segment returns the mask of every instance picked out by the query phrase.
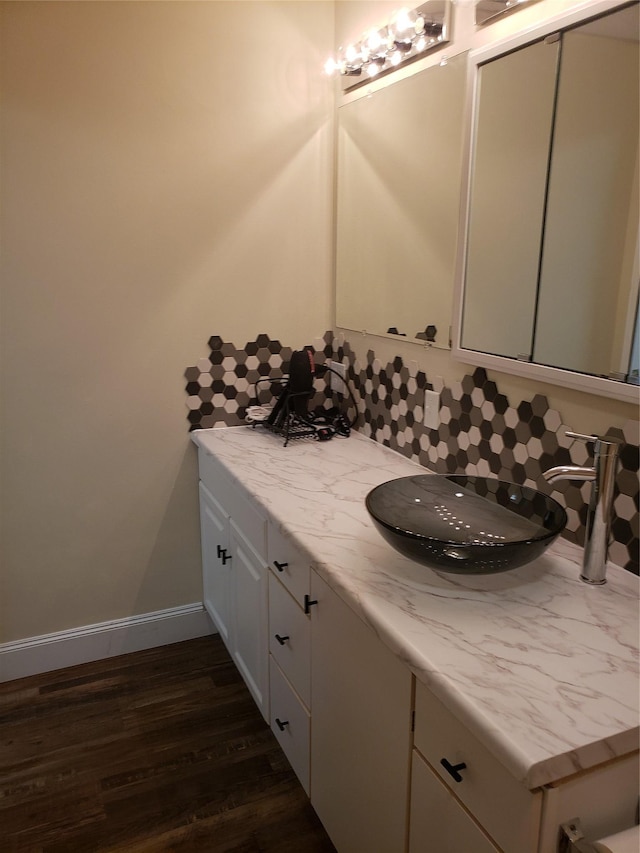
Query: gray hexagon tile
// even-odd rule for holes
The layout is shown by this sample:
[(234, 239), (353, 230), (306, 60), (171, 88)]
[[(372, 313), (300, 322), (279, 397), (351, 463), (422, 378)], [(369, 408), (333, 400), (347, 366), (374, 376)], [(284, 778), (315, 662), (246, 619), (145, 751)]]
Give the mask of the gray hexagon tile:
[[(438, 377), (431, 383), (415, 361), (405, 362), (399, 355), (386, 364), (370, 349), (364, 363), (358, 362), (344, 333), (336, 335), (329, 331), (312, 342), (316, 364), (332, 358), (347, 364), (347, 378), (355, 394), (359, 418), (356, 429), (438, 473), (462, 473), (492, 476), (544, 490), (553, 494), (567, 508), (568, 520), (565, 537), (583, 545), (590, 484), (560, 483), (554, 490), (540, 477), (543, 471), (555, 465), (591, 465), (591, 447), (566, 435), (570, 427), (563, 423), (561, 413), (550, 408), (547, 397), (538, 394), (513, 406), (481, 367), (448, 386)], [(254, 384), (263, 377), (278, 379), (286, 369), (293, 351), (263, 333), (240, 349), (216, 335), (209, 338), (210, 355), (185, 370), (189, 429), (244, 423), (245, 410), (255, 397)], [(611, 426), (609, 432), (624, 439), (616, 485), (610, 556), (613, 561), (638, 575), (640, 431), (637, 421)], [(435, 389), (440, 395), (440, 420), (437, 430), (423, 427), (424, 391)], [(327, 383), (324, 393), (320, 389), (313, 405), (327, 405), (331, 396)]]

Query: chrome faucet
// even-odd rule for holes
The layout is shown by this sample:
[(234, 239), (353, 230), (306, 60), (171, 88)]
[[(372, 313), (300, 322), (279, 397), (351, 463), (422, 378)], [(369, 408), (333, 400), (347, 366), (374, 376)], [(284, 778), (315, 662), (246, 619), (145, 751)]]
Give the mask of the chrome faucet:
[(614, 487), (618, 454), (621, 441), (614, 437), (608, 436), (603, 437), (567, 432), (568, 437), (594, 444), (594, 467), (578, 466), (557, 466), (542, 473), (543, 478), (551, 484), (561, 480), (593, 481), (586, 527), (583, 567), (580, 577), (584, 582), (599, 585), (606, 583), (606, 566), (610, 534)]

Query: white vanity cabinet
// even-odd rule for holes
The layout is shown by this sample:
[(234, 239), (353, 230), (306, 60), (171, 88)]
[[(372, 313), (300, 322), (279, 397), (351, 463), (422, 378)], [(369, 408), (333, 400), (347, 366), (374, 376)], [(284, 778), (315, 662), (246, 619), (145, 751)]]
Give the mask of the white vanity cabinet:
[[(477, 849), (484, 851), (498, 848), (508, 853), (537, 853), (542, 801), (542, 791), (532, 792), (517, 782), (500, 763), (442, 704), (422, 683), (417, 681), (415, 699), (415, 721), (413, 761), (413, 778), (418, 790), (413, 787), (409, 851), (416, 853), (422, 848), (417, 840), (429, 830), (434, 835), (446, 831), (451, 850), (466, 850), (462, 840), (477, 836)], [(448, 820), (448, 816), (458, 813), (465, 817), (459, 823)], [(435, 797), (434, 802), (422, 798), (421, 789)], [(487, 834), (496, 842), (496, 847), (486, 838)], [(438, 800), (447, 806), (436, 806)]]
[(310, 793), (311, 670), (310, 653), (311, 637), (309, 615), (310, 572), (308, 562), (272, 524), (268, 528), (269, 578), (269, 651), (271, 728), (307, 794)]
[(254, 549), (234, 522), (232, 517), (230, 523), (230, 543), (231, 547), (233, 636), (232, 655), (264, 718), (269, 720), (268, 653), (266, 640), (268, 619), (267, 604), (267, 572), (264, 556)]
[(578, 818), (587, 838), (595, 839), (633, 825), (638, 804), (638, 775), (640, 771), (637, 753), (611, 761), (532, 791), (520, 784), (491, 753), (422, 683), (417, 681), (415, 695), (415, 720), (409, 841), (409, 853), (422, 853), (429, 850), (473, 851), (477, 853), (557, 853), (559, 826)]
[[(522, 583), (461, 596), (443, 583), (408, 583), (404, 559), (383, 550), (364, 533), (362, 470), (372, 482), (378, 464), (380, 481), (409, 464), (355, 433), (349, 441), (347, 466), (343, 445), (294, 444), (297, 477), (290, 477), (292, 450), (273, 443), (272, 436), (244, 428), (209, 431), (198, 437), (205, 606), (339, 853), (557, 853), (560, 824), (579, 818), (586, 837), (594, 840), (629, 827), (635, 820), (639, 775), (635, 708), (637, 588), (626, 576), (612, 576), (605, 590), (586, 590), (577, 580), (575, 560), (551, 551), (543, 573), (523, 571)], [(492, 664), (494, 637), (486, 648), (478, 641), (486, 610), (503, 612), (508, 603), (511, 617), (504, 642), (530, 647), (530, 668), (541, 654), (531, 698), (547, 695), (556, 703), (547, 712), (539, 700), (531, 712), (511, 702), (507, 686), (515, 680), (524, 691), (527, 672), (514, 656), (512, 673)], [(339, 506), (314, 531), (308, 517), (318, 500), (318, 472), (322, 470), (329, 503), (339, 494)], [(532, 642), (532, 608), (538, 605), (554, 616)], [(560, 651), (566, 673), (544, 668), (545, 656)], [(564, 695), (579, 695), (584, 707), (557, 708), (557, 700)], [(593, 610), (593, 594), (603, 593), (607, 605), (602, 612)], [(437, 695), (411, 673), (432, 678)], [(322, 536), (335, 523), (335, 535)]]
[(469, 813), (465, 809), (445, 784), (418, 752), (414, 751), (412, 759), (410, 819), (409, 836), (409, 853), (427, 853), (427, 851), (455, 851), (461, 853), (468, 851), (475, 853), (500, 853), (499, 849)]
[(203, 604), (228, 649), (230, 645), (231, 595), (231, 562), (229, 542), (229, 517), (221, 505), (213, 496), (201, 480), (199, 486), (201, 540), (203, 575)]
[(309, 560), (302, 555), (289, 538), (282, 534), (276, 526), (271, 523), (268, 530), (268, 557), (270, 569), (299, 605), (304, 608), (305, 596), (310, 592), (310, 575)]
[(199, 448), (201, 530), (204, 604), (265, 719), (269, 720), (268, 657), (267, 633), (268, 609), (266, 534), (266, 521), (229, 478), (212, 455)]
[(311, 802), (339, 853), (387, 853), (406, 850), (406, 826), (411, 738), (411, 709), (412, 677), (408, 669), (375, 635), (316, 573), (311, 571), (311, 591), (313, 604), (311, 608), (311, 691), (313, 712), (311, 742)]

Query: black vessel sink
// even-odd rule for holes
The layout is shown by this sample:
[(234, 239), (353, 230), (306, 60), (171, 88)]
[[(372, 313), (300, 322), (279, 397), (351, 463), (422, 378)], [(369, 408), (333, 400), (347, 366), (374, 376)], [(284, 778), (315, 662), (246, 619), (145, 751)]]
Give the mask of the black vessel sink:
[(459, 475), (431, 475), (427, 474), (395, 479), (373, 488), (366, 497), (366, 507), (380, 533), (397, 551), (414, 560), (440, 571), (469, 574), (483, 574), (507, 571), (527, 563), (539, 556), (563, 530), (567, 521), (566, 511), (557, 501), (536, 490), (491, 478)]

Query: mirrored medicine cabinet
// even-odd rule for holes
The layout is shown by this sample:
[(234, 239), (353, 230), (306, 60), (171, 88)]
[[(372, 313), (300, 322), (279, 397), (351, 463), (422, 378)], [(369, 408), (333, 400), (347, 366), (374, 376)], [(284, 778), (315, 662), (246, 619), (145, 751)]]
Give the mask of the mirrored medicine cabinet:
[(473, 53), (470, 64), (470, 117), (467, 183), (465, 187), (458, 262), (459, 289), (454, 354), (463, 361), (623, 399), (638, 400), (638, 357), (638, 108), (639, 104), (638, 3), (618, 4), (613, 12), (610, 4), (600, 4), (602, 15), (580, 21), (577, 12), (512, 42)]
[(430, 346), (450, 348), (460, 195), (467, 63), (462, 53), (374, 91), (361, 90), (358, 96), (338, 109), (338, 168), (336, 257), (336, 320), (339, 327), (378, 335), (396, 335)]

